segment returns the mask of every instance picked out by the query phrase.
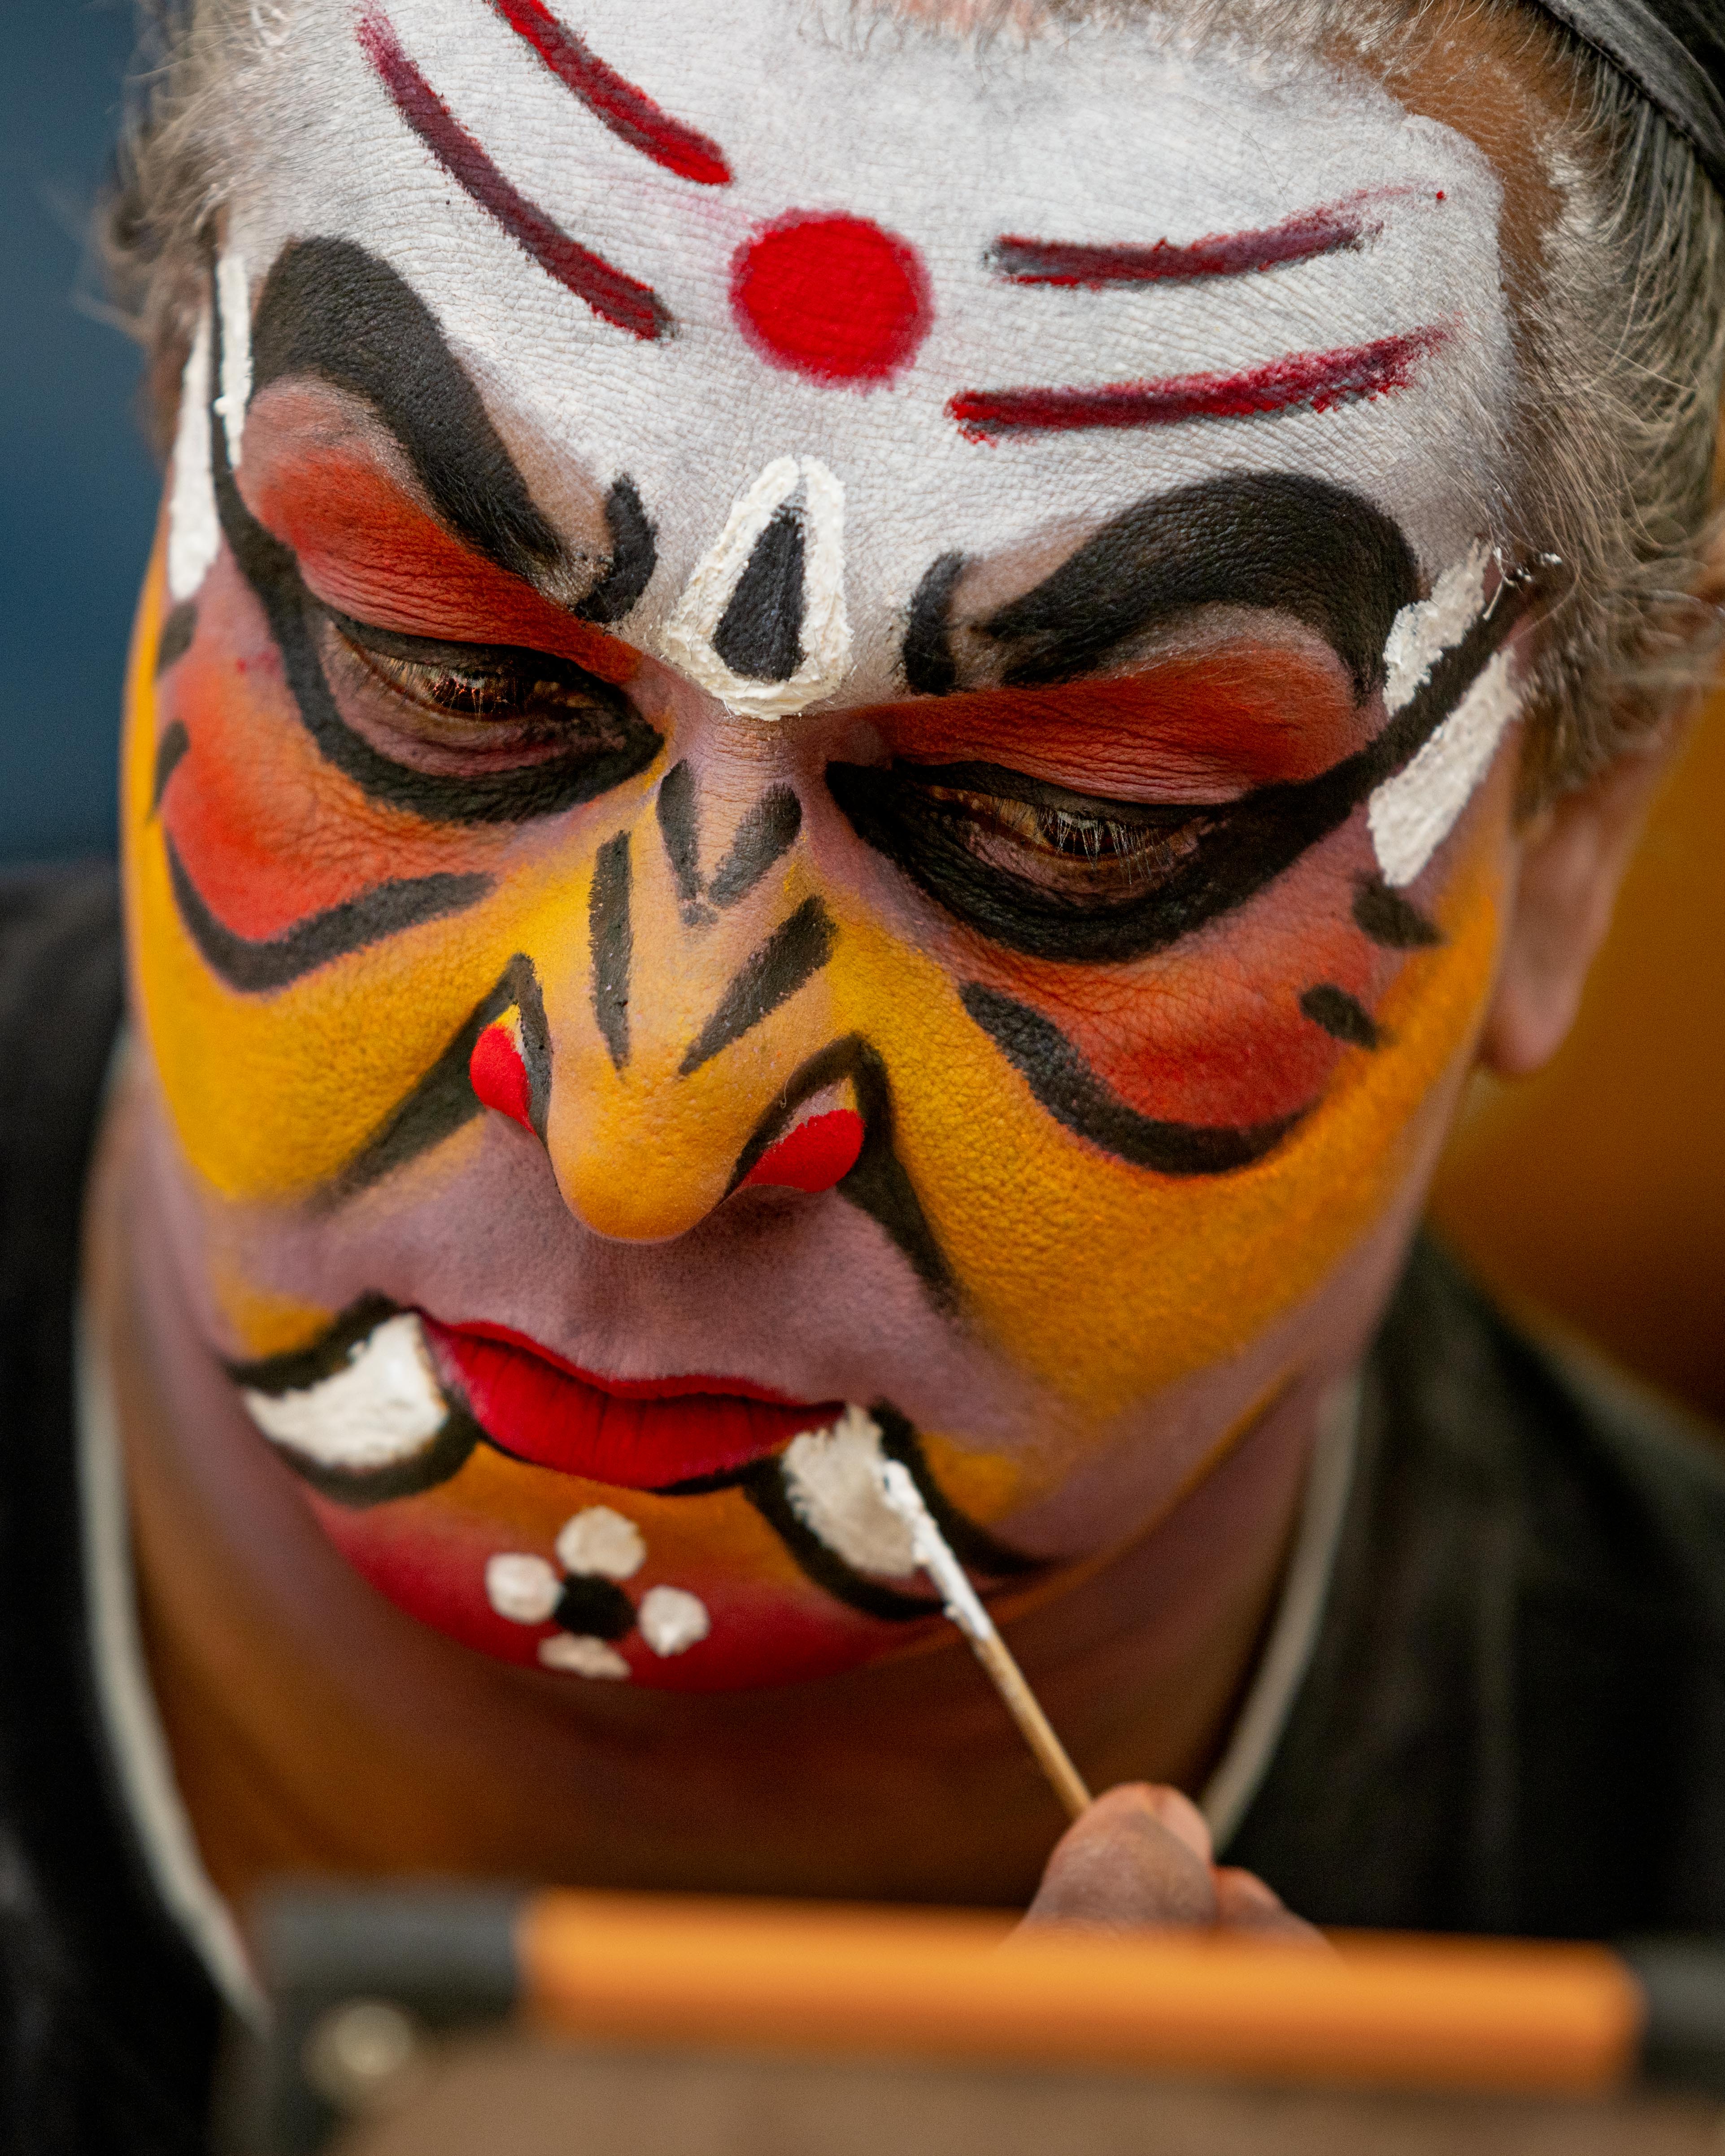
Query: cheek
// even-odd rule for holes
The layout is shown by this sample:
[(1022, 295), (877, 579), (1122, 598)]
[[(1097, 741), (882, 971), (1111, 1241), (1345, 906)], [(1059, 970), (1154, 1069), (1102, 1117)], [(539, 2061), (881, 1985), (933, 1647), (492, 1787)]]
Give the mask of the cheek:
[[(1106, 1420), (1161, 1387), (1235, 1355), (1316, 1287), (1399, 1194), (1417, 1158), (1423, 1111), (1471, 1045), (1492, 977), (1498, 932), (1507, 786), (1495, 781), (1414, 893), (1445, 938), (1428, 951), (1389, 952), (1369, 941), (1351, 917), (1355, 882), (1371, 859), (1357, 819), (1247, 909), (1175, 952), (1121, 969), (1009, 963), (968, 938), (965, 964), (937, 966), (859, 921), (846, 922), (846, 1017), (880, 1044), (893, 1075), (898, 1145), (978, 1322), (1009, 1359), (1070, 1400), (1082, 1419)], [(1297, 1116), (1285, 1137), (1226, 1172), (1161, 1173), (1117, 1157), (1065, 1125), (1101, 1097), (1132, 1140), (1143, 1122), (1234, 1132)], [(968, 981), (1009, 998), (1061, 1042), (1061, 1063), (1040, 1089), (973, 1023), (957, 993)], [(1340, 1040), (1311, 1014), (1338, 1027), (1374, 1029), (1375, 1048)]]
[[(516, 947), (520, 907), (557, 883), (545, 837), (434, 825), (371, 803), (321, 759), (297, 717), (260, 613), (225, 555), (204, 581), (191, 645), (156, 680), (162, 603), (159, 562), (146, 587), (130, 684), (122, 825), (130, 948), (142, 1024), (183, 1152), (204, 1183), (225, 1199), (270, 1200), (301, 1195), (341, 1169), (429, 1068), (505, 969)], [(402, 890), (482, 894), (459, 911), (369, 938), (353, 927)], [(319, 938), (329, 938), (344, 954), (295, 973), (295, 954)], [(199, 938), (222, 942), (216, 963)]]

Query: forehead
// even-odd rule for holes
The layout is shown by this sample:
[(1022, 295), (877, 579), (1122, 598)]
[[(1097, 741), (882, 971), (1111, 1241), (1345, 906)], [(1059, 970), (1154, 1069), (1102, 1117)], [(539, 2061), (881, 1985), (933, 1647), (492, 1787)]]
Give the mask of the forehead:
[[(309, 0), (254, 77), (260, 123), (228, 232), (255, 285), (290, 238), (353, 239), (406, 278), (490, 403), (602, 490), (626, 474), (658, 531), (658, 569), (630, 634), (660, 629), (738, 500), (775, 459), (816, 459), (843, 489), (845, 565), (864, 663), (937, 555), (989, 557), (1091, 526), (1133, 502), (1218, 474), (1293, 470), (1342, 481), (1392, 513), (1432, 575), (1479, 530), (1491, 484), (1491, 417), (1505, 410), (1512, 363), (1497, 269), (1498, 180), (1467, 139), (1307, 54), (1177, 48), (1149, 22), (1106, 21), (986, 43), (893, 22), (839, 29), (789, 0), (597, 0), (558, 21), (521, 0), (392, 0), (388, 10)], [(606, 302), (601, 271), (557, 275), (521, 243), (527, 217), (651, 301)]]

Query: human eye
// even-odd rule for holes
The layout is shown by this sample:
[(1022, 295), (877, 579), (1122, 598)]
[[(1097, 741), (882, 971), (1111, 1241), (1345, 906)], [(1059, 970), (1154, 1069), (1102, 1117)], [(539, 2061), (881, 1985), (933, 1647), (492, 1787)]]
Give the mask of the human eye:
[(887, 767), (829, 766), (828, 785), (854, 829), (949, 911), (1013, 950), (1085, 960), (1122, 956), (1165, 940), (1205, 879), (1206, 842), (1227, 819), (1228, 804), (1147, 803), (1084, 795), (992, 763), (929, 765), (896, 762)]
[(620, 691), (567, 659), (516, 646), (459, 643), (404, 634), (324, 608), (322, 643), (331, 683), (349, 723), (372, 737), (376, 746), (455, 768), (482, 768), (588, 750), (597, 755), (614, 755), (628, 747), (640, 723)]

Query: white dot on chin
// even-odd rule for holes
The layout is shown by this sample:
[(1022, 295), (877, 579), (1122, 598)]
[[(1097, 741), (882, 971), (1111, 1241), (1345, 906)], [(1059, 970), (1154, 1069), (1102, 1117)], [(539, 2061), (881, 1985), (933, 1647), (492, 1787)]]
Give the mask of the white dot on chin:
[(517, 1624), (539, 1624), (549, 1618), (556, 1606), (562, 1586), (554, 1568), (541, 1557), (524, 1553), (500, 1553), (489, 1558), (485, 1571), (485, 1592), (491, 1607), (500, 1615)]
[(559, 1532), (555, 1546), (559, 1560), (568, 1572), (598, 1575), (614, 1580), (626, 1579), (639, 1568), (646, 1558), (646, 1546), (639, 1528), (633, 1522), (608, 1507), (594, 1505), (573, 1515)]
[(627, 1680), (630, 1675), (628, 1663), (610, 1645), (597, 1637), (558, 1634), (541, 1641), (537, 1656), (542, 1666), (555, 1671), (598, 1679)]
[(704, 1603), (693, 1594), (670, 1586), (657, 1586), (643, 1596), (637, 1614), (639, 1627), (650, 1650), (663, 1658), (680, 1655), (710, 1634), (711, 1618)]

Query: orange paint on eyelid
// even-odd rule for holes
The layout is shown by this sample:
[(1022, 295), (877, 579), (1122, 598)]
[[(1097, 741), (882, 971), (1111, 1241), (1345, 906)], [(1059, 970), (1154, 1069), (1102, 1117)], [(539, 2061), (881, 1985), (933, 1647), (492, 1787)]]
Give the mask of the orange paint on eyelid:
[(267, 406), (249, 417), (240, 490), (254, 516), (295, 555), (303, 580), (316, 596), (341, 613), (398, 633), (472, 644), (501, 644), (552, 653), (615, 685), (625, 684), (640, 670), (641, 654), (542, 596), (531, 586), (464, 547), (377, 463), (358, 435), (319, 439), (270, 424)]
[(1263, 785), (1311, 778), (1365, 745), (1381, 717), (1374, 706), (1357, 707), (1340, 665), (1276, 645), (1241, 644), (1226, 650), (1151, 662), (1132, 675), (1048, 687), (972, 691), (882, 707), (866, 715), (891, 753), (913, 762), (988, 760), (1075, 791), (1131, 799), (1216, 802)]

